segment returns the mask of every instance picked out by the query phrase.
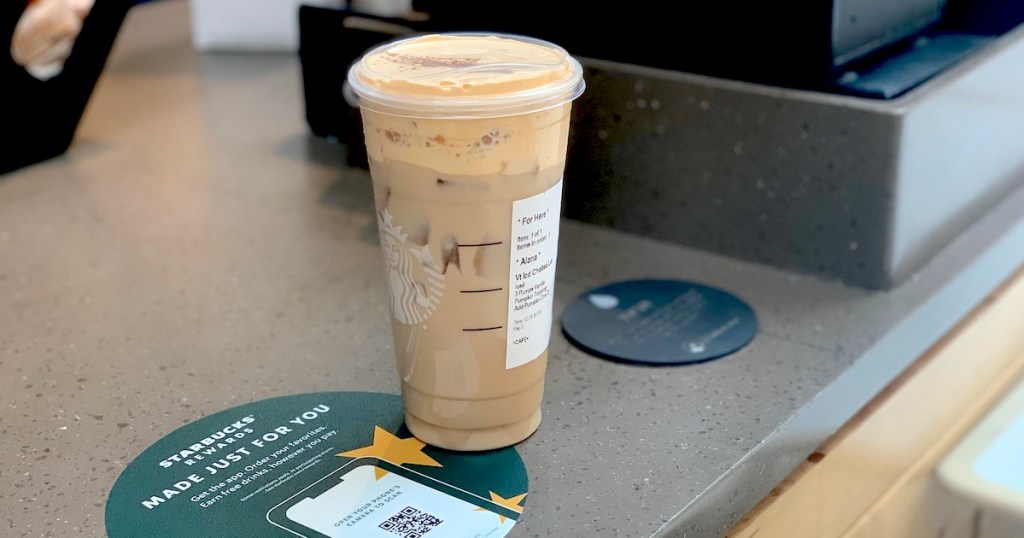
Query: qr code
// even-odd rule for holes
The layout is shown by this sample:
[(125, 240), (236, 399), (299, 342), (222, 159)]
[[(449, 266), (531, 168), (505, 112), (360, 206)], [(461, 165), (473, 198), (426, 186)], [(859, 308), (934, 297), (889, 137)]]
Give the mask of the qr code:
[(378, 527), (384, 530), (388, 531), (402, 538), (420, 538), (442, 523), (442, 520), (432, 515), (408, 506), (400, 511), (383, 522)]

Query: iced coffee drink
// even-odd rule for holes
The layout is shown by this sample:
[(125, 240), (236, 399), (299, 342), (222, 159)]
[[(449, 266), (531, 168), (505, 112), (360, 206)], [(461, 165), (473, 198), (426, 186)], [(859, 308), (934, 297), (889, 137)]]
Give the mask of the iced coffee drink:
[(539, 427), (550, 331), (561, 190), (571, 103), (583, 90), (580, 65), (556, 45), (514, 36), (428, 35), (390, 43), (367, 53), (349, 72), (349, 82), (359, 96), (385, 262), (395, 347), (408, 428), (420, 439), (434, 445), (455, 450), (482, 450), (511, 445), (528, 437)]

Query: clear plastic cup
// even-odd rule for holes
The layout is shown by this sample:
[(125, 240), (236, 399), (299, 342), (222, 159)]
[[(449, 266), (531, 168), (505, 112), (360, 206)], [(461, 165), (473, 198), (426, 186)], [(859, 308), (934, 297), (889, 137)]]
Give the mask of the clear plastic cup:
[(582, 68), (561, 48), (543, 41), (508, 35), (442, 34), (398, 40), (369, 51), (349, 70), (348, 81), (359, 99), (374, 190), (380, 237), (384, 252), (395, 348), (408, 427), (416, 437), (433, 445), (454, 450), (483, 450), (512, 445), (531, 435), (539, 426), (550, 331), (562, 181), (572, 100), (583, 92)]

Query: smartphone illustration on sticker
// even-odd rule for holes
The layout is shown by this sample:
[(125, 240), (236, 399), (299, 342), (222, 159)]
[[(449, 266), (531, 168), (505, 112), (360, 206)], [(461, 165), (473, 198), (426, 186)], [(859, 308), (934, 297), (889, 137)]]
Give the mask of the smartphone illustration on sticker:
[(269, 510), (266, 516), (268, 522), (297, 536), (311, 538), (499, 538), (510, 531), (520, 514), (489, 500), (413, 470), (398, 466), (377, 458), (357, 458), (345, 464)]

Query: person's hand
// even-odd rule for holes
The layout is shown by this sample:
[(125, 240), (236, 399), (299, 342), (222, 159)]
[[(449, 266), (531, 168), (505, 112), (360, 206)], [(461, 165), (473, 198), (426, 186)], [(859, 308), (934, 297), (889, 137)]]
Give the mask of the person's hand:
[(94, 0), (33, 0), (29, 4), (16, 26), (11, 46), (11, 55), (15, 62), (24, 67), (34, 76), (43, 80), (51, 78), (60, 72), (82, 27), (82, 21), (91, 9)]

